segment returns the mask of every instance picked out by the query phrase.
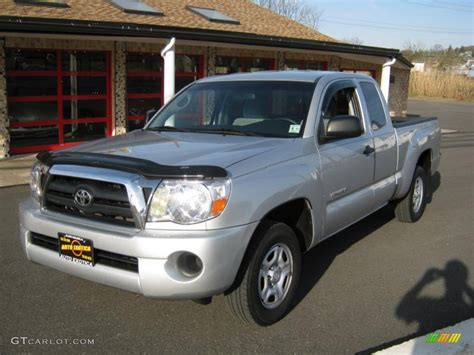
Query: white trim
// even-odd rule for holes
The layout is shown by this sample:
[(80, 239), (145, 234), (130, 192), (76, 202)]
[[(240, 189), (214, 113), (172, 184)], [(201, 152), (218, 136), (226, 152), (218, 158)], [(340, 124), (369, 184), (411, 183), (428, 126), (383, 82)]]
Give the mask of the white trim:
[(175, 92), (175, 42), (176, 42), (175, 38), (171, 38), (168, 43), (161, 52), (161, 55), (164, 61), (164, 77), (163, 100), (163, 104), (165, 104), (174, 96)]
[(396, 58), (392, 58), (392, 59), (385, 62), (382, 67), (382, 71), (380, 87), (383, 94), (388, 105), (389, 100), (389, 96), (391, 67), (397, 62)]

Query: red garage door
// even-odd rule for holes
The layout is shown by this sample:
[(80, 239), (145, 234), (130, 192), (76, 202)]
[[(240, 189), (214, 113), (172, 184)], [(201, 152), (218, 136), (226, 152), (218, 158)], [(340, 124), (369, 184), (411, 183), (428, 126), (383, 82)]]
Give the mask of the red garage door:
[(8, 109), (11, 153), (26, 153), (64, 148), (89, 140), (105, 137), (111, 134), (111, 119), (112, 115), (111, 98), (111, 52), (99, 51), (39, 50), (33, 49), (14, 49), (10, 48), (6, 50), (7, 87)]

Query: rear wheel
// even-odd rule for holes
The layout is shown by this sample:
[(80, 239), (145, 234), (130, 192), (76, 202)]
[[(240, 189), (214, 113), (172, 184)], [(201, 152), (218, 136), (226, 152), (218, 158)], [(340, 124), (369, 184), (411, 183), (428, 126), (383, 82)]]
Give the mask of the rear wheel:
[(245, 322), (265, 326), (273, 324), (285, 316), (289, 310), (298, 284), (301, 268), (301, 255), (300, 246), (296, 236), (292, 229), (283, 223), (264, 221), (259, 227), (249, 248), (241, 271), (243, 277), (238, 285), (225, 296), (230, 310), (237, 318)]
[(411, 223), (419, 220), (423, 214), (427, 203), (427, 173), (421, 166), (417, 166), (409, 192), (403, 199), (398, 202), (395, 209), (395, 213), (399, 221)]

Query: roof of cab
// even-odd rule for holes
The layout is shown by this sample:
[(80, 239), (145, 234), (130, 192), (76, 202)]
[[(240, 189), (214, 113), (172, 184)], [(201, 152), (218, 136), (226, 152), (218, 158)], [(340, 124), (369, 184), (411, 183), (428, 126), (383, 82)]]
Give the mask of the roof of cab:
[(200, 83), (215, 82), (242, 81), (295, 81), (314, 82), (318, 80), (322, 77), (347, 78), (362, 78), (373, 79), (366, 75), (360, 74), (349, 73), (330, 71), (295, 70), (289, 71), (263, 71), (251, 73), (238, 73), (226, 75), (220, 75), (208, 77), (199, 80)]

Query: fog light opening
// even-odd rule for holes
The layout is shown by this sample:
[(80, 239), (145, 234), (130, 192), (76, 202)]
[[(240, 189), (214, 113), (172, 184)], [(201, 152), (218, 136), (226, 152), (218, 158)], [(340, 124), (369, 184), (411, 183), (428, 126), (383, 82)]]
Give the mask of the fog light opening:
[(180, 254), (177, 260), (177, 265), (178, 269), (184, 276), (189, 277), (195, 277), (199, 275), (203, 269), (203, 265), (201, 259), (197, 255), (187, 252)]

